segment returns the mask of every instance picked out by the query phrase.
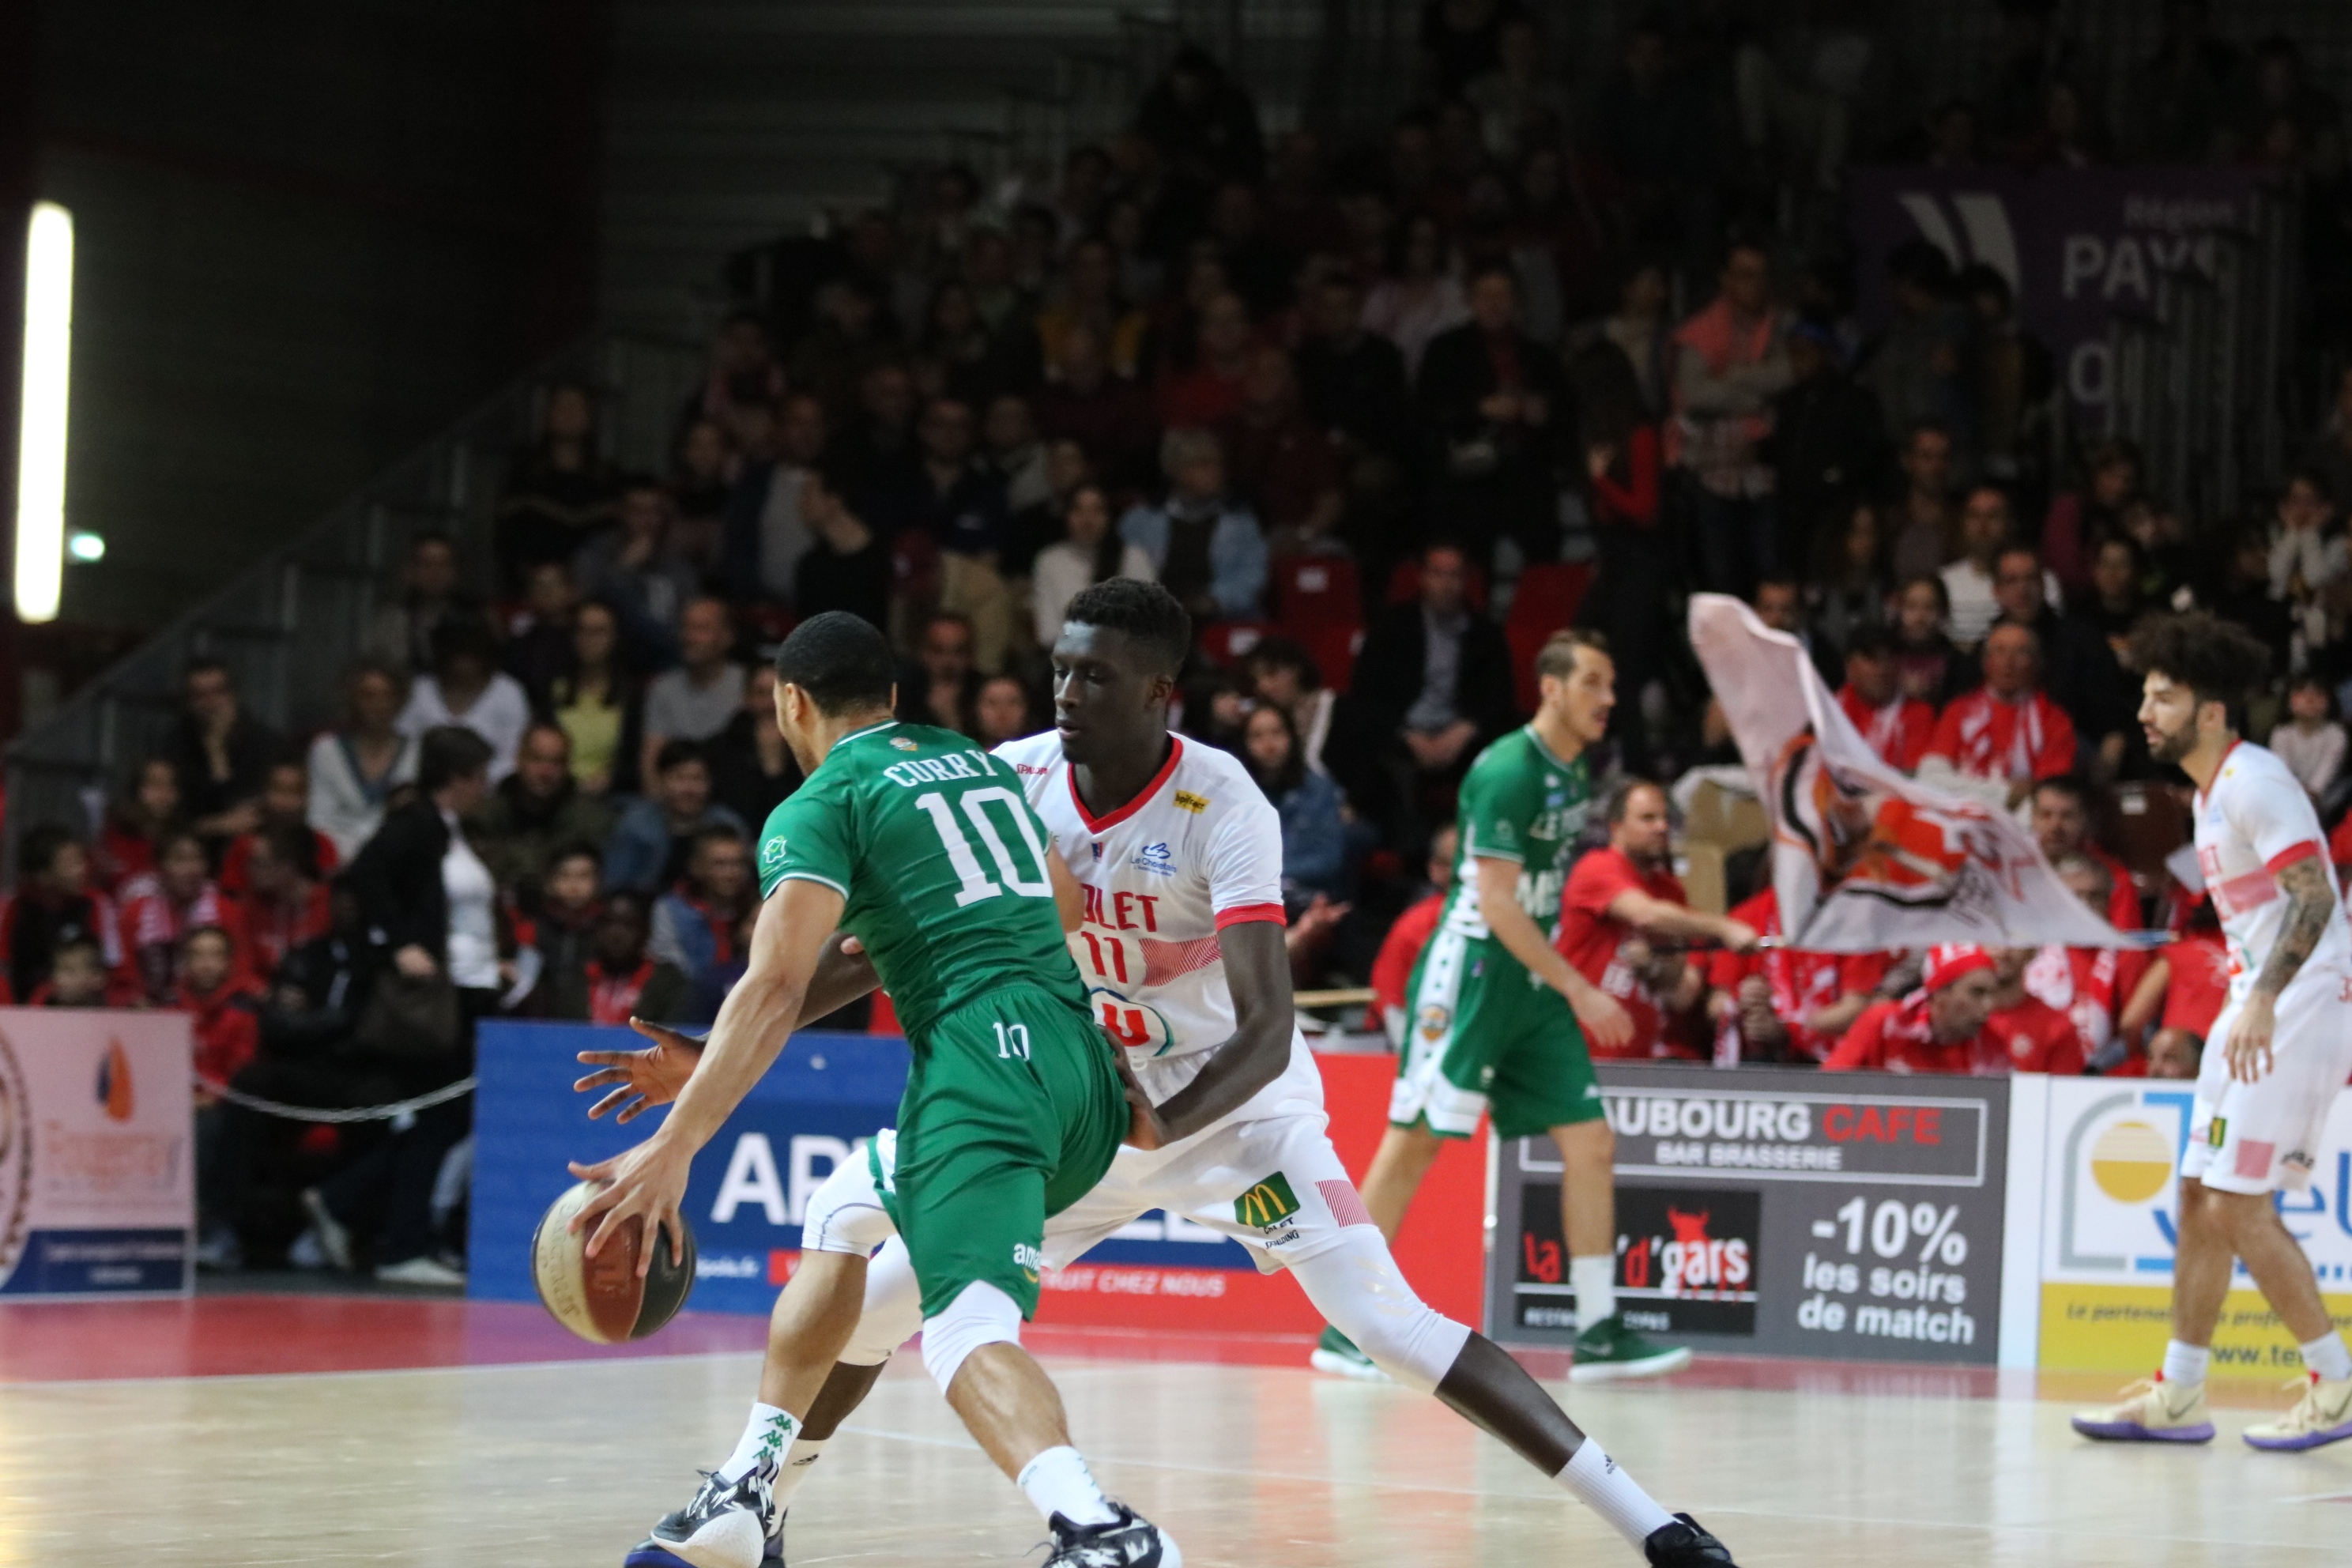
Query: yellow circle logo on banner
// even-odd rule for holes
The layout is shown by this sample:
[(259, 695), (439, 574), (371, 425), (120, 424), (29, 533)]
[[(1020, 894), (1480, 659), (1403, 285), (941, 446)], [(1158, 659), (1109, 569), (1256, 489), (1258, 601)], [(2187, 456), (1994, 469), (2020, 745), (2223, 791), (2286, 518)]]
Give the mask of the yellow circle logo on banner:
[(2091, 1155), (2092, 1173), (2099, 1189), (2118, 1203), (2137, 1204), (2152, 1198), (2163, 1190), (2173, 1171), (2173, 1148), (2158, 1129), (2140, 1121), (2123, 1121), (2109, 1127), (2095, 1140)]

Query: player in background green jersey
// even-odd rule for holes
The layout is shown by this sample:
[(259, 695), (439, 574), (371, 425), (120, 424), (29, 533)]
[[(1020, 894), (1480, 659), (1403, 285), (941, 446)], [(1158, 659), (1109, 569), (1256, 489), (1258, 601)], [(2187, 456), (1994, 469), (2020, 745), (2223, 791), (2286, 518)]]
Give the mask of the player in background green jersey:
[[(1562, 1226), (1580, 1310), (1573, 1379), (1656, 1375), (1688, 1364), (1688, 1350), (1660, 1348), (1626, 1327), (1614, 1301), (1613, 1142), (1585, 1037), (1613, 1047), (1629, 1037), (1633, 1024), (1620, 1003), (1581, 976), (1554, 947), (1566, 880), (1595, 796), (1588, 750), (1603, 739), (1614, 701), (1613, 664), (1597, 636), (1570, 630), (1552, 637), (1535, 660), (1542, 698), (1535, 720), (1484, 750), (1459, 792), (1460, 876), (1442, 920), (1423, 951), (1408, 990), (1411, 1012), (1386, 1132), (1361, 1189), (1367, 1210), (1391, 1240), (1444, 1139), (1468, 1137), (1489, 1111), (1498, 1138), (1549, 1136), (1562, 1153)], [(1366, 1376), (1360, 1350), (1328, 1329), (1312, 1359), (1322, 1371)]]
[[(896, 721), (893, 660), (881, 633), (856, 616), (831, 612), (802, 624), (777, 653), (777, 721), (808, 780), (771, 816), (759, 853), (763, 897), (743, 977), (730, 993), (663, 1126), (641, 1146), (572, 1173), (608, 1183), (575, 1219), (593, 1256), (631, 1217), (676, 1237), (691, 1161), (781, 1051), (793, 1026), (845, 971), (890, 991), (914, 1056), (898, 1117), (895, 1177), (881, 1199), (911, 1258), (923, 1297), (925, 1363), (982, 1447), (1029, 1495), (1057, 1537), (1052, 1563), (1116, 1561), (1125, 1568), (1181, 1568), (1173, 1541), (1100, 1492), (1070, 1440), (1055, 1388), (1019, 1344), (1019, 1324), (1035, 1307), (1045, 1218), (1084, 1194), (1103, 1174), (1123, 1136), (1153, 1147), (1159, 1129), (1147, 1105), (1130, 1104), (1110, 1045), (1093, 1022), (1062, 931), (1077, 914), (1080, 894), (1008, 768), (955, 733)], [(810, 1249), (777, 1305), (760, 1399), (737, 1455), (653, 1531), (659, 1547), (698, 1568), (758, 1568), (773, 1525), (772, 1479), (863, 1311), (866, 1253)], [(863, 951), (851, 956), (835, 936), (845, 930)]]

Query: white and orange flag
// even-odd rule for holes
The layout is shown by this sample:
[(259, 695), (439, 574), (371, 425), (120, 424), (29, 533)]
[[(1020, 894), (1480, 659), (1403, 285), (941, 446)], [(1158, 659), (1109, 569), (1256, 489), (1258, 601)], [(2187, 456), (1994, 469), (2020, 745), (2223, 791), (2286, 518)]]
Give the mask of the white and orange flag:
[(1689, 634), (1767, 811), (1773, 834), (1773, 877), (1788, 946), (1823, 952), (1864, 952), (1959, 943), (2007, 946), (2120, 947), (2132, 944), (2061, 882), (2031, 835), (2013, 816), (1906, 776), (1883, 761), (1853, 726), (1795, 637), (1768, 628), (1738, 599), (1704, 593), (1690, 599)]

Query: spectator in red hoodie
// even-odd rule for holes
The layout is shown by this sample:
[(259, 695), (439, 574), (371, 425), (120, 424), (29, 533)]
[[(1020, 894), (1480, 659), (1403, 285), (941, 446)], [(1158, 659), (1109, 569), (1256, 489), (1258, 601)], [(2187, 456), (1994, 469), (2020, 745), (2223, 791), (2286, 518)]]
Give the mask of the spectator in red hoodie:
[(1921, 987), (1901, 999), (1879, 1001), (1865, 1008), (1822, 1065), (1829, 1071), (1872, 1069), (1906, 1073), (1969, 1073), (1985, 1042), (1997, 987), (1992, 955), (1980, 946), (1940, 945), (1930, 949), (1923, 972)]
[(1426, 874), (1432, 891), (1407, 908), (1390, 927), (1370, 973), (1373, 994), (1372, 1018), (1394, 1044), (1402, 1041), (1407, 1023), (1406, 993), (1413, 967), (1442, 917), (1446, 899), (1454, 880), (1458, 837), (1451, 825), (1441, 827), (1432, 837)]
[(1680, 946), (1691, 940), (1718, 943), (1737, 952), (1753, 952), (1759, 933), (1746, 922), (1690, 909), (1682, 885), (1671, 871), (1670, 826), (1665, 791), (1653, 781), (1634, 777), (1620, 781), (1606, 799), (1609, 846), (1585, 855), (1573, 865), (1564, 892), (1558, 947), (1572, 967), (1623, 1004), (1635, 1026), (1626, 1043), (1611, 1050), (1592, 1045), (1593, 1056), (1643, 1059), (1669, 1055), (1694, 1056), (1691, 1045), (1669, 1041), (1667, 1022), (1695, 1005), (1703, 986), (1701, 971), (1685, 963)]
[(321, 877), (320, 837), (302, 824), (278, 822), (244, 837), (247, 891), (232, 901), (241, 955), (250, 973), (264, 980), (273, 977), (290, 951), (327, 932), (331, 923), (329, 895)]
[(1905, 694), (1902, 684), (1902, 668), (1895, 631), (1880, 625), (1856, 627), (1845, 648), (1845, 680), (1837, 695), (1841, 708), (1883, 762), (1907, 773), (1916, 769), (1925, 753), (1937, 720), (1935, 708), (1926, 700)]
[(231, 906), (208, 874), (208, 860), (200, 840), (189, 830), (173, 830), (157, 842), (155, 870), (127, 884), (120, 921), (121, 952), (127, 977), (137, 984), (151, 1002), (170, 1005), (179, 973), (183, 939), (198, 926), (226, 927), (235, 920)]
[[(1832, 1052), (1845, 1031), (1875, 997), (1875, 990), (1886, 969), (1885, 955), (1803, 952), (1777, 947), (1743, 953), (1722, 949), (1711, 954), (1707, 964), (1709, 1017), (1719, 1032), (1729, 1030), (1739, 1043), (1736, 1060), (1818, 1063)], [(1783, 936), (1775, 889), (1769, 885), (1732, 910), (1729, 916), (1770, 939)]]
[[(2024, 970), (2023, 984), (2030, 993), (2069, 1020), (2085, 1060), (2109, 1067), (2124, 1055), (2123, 1042), (2116, 1038), (2118, 1018), (2148, 963), (2145, 953), (2111, 947), (2050, 947), (2037, 950)], [(2095, 912), (2105, 914), (2113, 884), (2105, 865), (2079, 851), (2058, 859), (2053, 868), (2066, 886)]]
[(2119, 1035), (2135, 1046), (2151, 1024), (2157, 1026), (2143, 1055), (2136, 1050), (2108, 1070), (2112, 1075), (2194, 1079), (2201, 1048), (2226, 998), (2231, 962), (2210, 900), (2200, 899), (2189, 912), (2177, 938), (2155, 953), (2132, 992), (2119, 1020)]
[(68, 943), (87, 938), (97, 942), (110, 963), (121, 963), (116, 911), (105, 895), (89, 888), (90, 858), (81, 844), (63, 826), (46, 823), (26, 832), (19, 849), (21, 884), (16, 892), (0, 900), (0, 955), (5, 955), (5, 976), (12, 995), (27, 998), (48, 975), (57, 953)]
[(299, 759), (277, 762), (270, 767), (259, 802), (259, 821), (254, 828), (233, 838), (224, 855), (217, 880), (223, 891), (234, 899), (243, 899), (248, 891), (247, 862), (258, 837), (274, 827), (296, 828), (314, 840), (315, 876), (331, 876), (341, 858), (333, 839), (308, 826), (310, 783), (308, 764)]
[[(223, 1084), (255, 1058), (258, 1045), (257, 999), (263, 991), (260, 984), (239, 969), (233, 934), (217, 923), (192, 926), (180, 940), (178, 972), (165, 1005), (191, 1015), (194, 1025), (195, 1073), (208, 1084)], [(214, 1095), (200, 1087), (197, 1096), (200, 1105), (211, 1105)]]
[(2063, 961), (2069, 949), (2011, 948), (1994, 952), (1995, 989), (1991, 1011), (1978, 1042), (1969, 1070), (1979, 1076), (1997, 1076), (2012, 1071), (2078, 1076), (2084, 1071), (2088, 1054), (2074, 1018), (2032, 994), (2030, 968), (2044, 954), (2056, 953)]

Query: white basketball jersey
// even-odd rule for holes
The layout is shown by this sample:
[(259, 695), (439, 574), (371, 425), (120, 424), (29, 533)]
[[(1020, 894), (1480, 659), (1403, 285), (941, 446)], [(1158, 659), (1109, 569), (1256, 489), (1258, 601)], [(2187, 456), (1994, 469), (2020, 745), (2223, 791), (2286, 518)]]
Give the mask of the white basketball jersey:
[(1064, 859), (1086, 891), (1086, 918), (1068, 942), (1101, 1023), (1139, 1058), (1183, 1056), (1211, 1049), (1233, 1037), (1236, 1017), (1216, 937), (1224, 926), (1249, 921), (1284, 921), (1278, 815), (1238, 762), (1225, 752), (1172, 736), (1170, 759), (1135, 799), (1097, 817), (1080, 801), (1056, 733), (1048, 732), (1001, 744), (992, 754), (1014, 766), (1029, 801), (1054, 835)]
[[(2300, 858), (2317, 856), (2323, 868), (2328, 865), (2325, 837), (2311, 799), (2285, 763), (2267, 749), (2240, 742), (2226, 753), (2209, 788), (2196, 798), (2194, 837), (2200, 867), (2227, 940), (2231, 960), (2231, 998), (2242, 1001), (2271, 956), (2287, 906), (2275, 873)], [(2326, 973), (2352, 975), (2352, 936), (2332, 872), (2326, 879), (2336, 907), (2318, 944), (2303, 968), (2305, 974)]]

